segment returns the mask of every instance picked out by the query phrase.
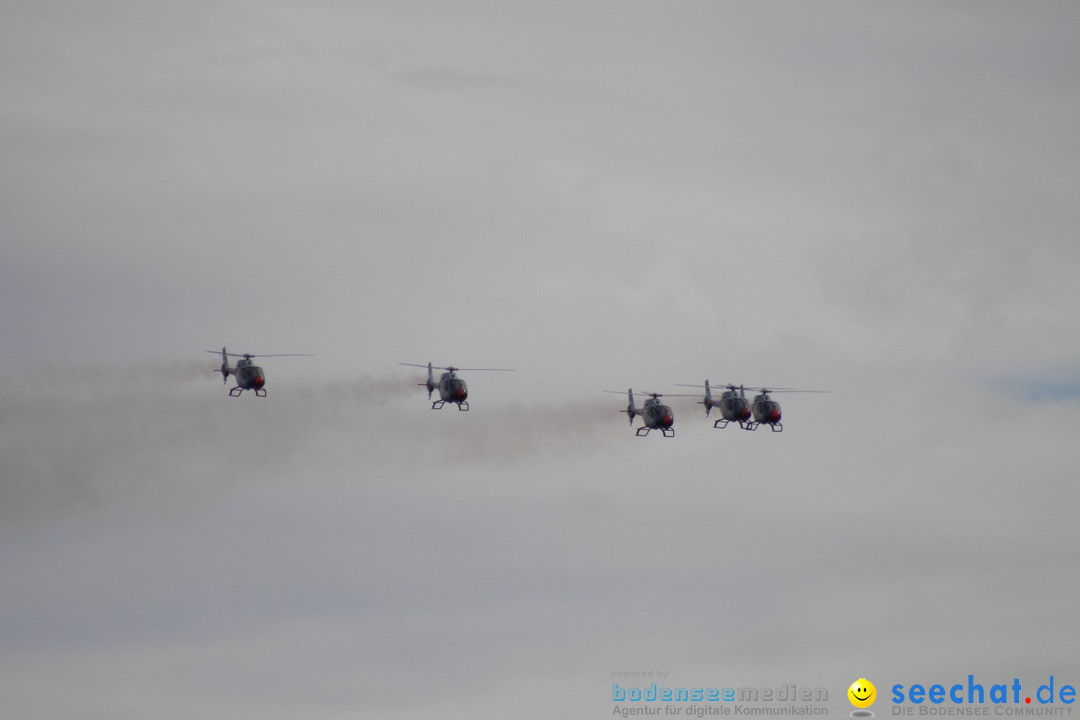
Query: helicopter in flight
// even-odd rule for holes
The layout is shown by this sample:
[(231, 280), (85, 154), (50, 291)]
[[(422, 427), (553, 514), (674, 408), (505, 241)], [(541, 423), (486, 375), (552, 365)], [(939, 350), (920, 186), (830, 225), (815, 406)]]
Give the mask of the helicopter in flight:
[(729, 384), (718, 400), (712, 396), (709, 380), (706, 379), (704, 386), (677, 384), (682, 387), (704, 387), (705, 391), (704, 399), (698, 403), (704, 405), (708, 417), (712, 408), (720, 408), (722, 417), (714, 422), (714, 428), (724, 429), (730, 422), (738, 422), (741, 428), (747, 429), (747, 423), (751, 420), (752, 412), (750, 401), (745, 397), (745, 389), (742, 385), (737, 388), (734, 384)]
[(752, 388), (761, 392), (753, 398), (752, 409), (753, 421), (747, 424), (744, 429), (755, 431), (760, 424), (767, 424), (773, 432), (783, 432), (783, 426), (780, 421), (782, 416), (780, 404), (769, 396), (771, 392), (819, 392), (817, 391), (801, 391), (783, 388), (772, 390), (765, 388)]
[[(468, 391), (466, 382), (455, 374), (460, 371), (515, 371), (511, 369), (485, 368), (458, 368), (451, 366), (441, 367), (433, 366), (430, 362), (426, 365), (407, 363), (398, 363), (404, 366), (427, 368), (428, 374), (426, 382), (417, 384), (427, 388), (429, 401), (435, 389), (439, 389), (440, 399), (432, 402), (431, 409), (436, 410), (441, 409), (448, 402), (457, 404), (459, 411), (469, 411), (469, 405), (467, 401)], [(434, 378), (434, 369), (444, 370), (437, 383)]]
[[(783, 432), (782, 415), (780, 404), (771, 397), (771, 393), (786, 392), (825, 393), (829, 391), (813, 390), (802, 390), (790, 388), (773, 388), (737, 386), (731, 384), (727, 385), (727, 390), (723, 392), (719, 401), (712, 397), (710, 383), (707, 379), (704, 386), (680, 385), (684, 387), (705, 387), (705, 398), (698, 403), (705, 406), (707, 416), (712, 407), (719, 407), (723, 417), (714, 423), (714, 427), (721, 429), (725, 428), (729, 422), (736, 421), (743, 430), (755, 431), (761, 424), (768, 425), (773, 432)], [(750, 402), (744, 393), (748, 389), (752, 391), (760, 391)]]
[[(254, 364), (252, 359), (259, 357), (312, 356), (309, 354), (286, 354), (264, 355), (227, 353), (225, 346), (220, 351), (222, 359), (222, 364), (219, 370), (223, 378), (223, 382), (227, 383), (229, 375), (235, 375), (237, 385), (229, 390), (230, 397), (239, 397), (244, 390), (252, 390), (257, 397), (266, 397), (267, 393), (264, 387), (265, 383), (265, 375), (261, 367)], [(242, 359), (237, 361), (235, 366), (229, 366), (229, 357), (237, 357)], [(217, 350), (209, 350), (208, 353), (219, 354)]]
[(754, 397), (751, 405), (753, 420), (743, 429), (756, 430), (759, 425), (764, 424), (768, 425), (773, 432), (783, 432), (783, 426), (780, 421), (782, 415), (779, 403), (770, 397), (770, 393), (779, 392), (825, 393), (829, 391), (817, 390), (805, 390), (789, 388), (779, 388), (771, 389), (763, 388), (750, 388), (761, 392)]
[[(636, 430), (636, 436), (647, 436), (652, 429), (659, 429), (664, 437), (674, 437), (675, 432), (673, 426), (674, 416), (670, 407), (662, 403), (660, 399), (664, 395), (657, 393), (638, 393), (649, 395), (641, 408), (635, 406), (634, 393), (632, 388), (627, 390), (628, 402), (627, 409), (622, 411), (628, 414), (629, 423), (633, 425), (634, 417), (641, 414), (644, 424)], [(620, 393), (623, 391), (604, 391), (612, 393)]]

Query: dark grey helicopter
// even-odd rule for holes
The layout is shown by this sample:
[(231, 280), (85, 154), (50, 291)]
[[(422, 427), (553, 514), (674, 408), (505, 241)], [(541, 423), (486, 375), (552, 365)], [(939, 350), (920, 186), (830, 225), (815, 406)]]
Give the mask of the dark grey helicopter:
[[(227, 383), (229, 375), (235, 375), (237, 385), (229, 390), (229, 395), (236, 398), (245, 390), (252, 390), (257, 397), (266, 397), (264, 370), (253, 363), (252, 359), (256, 357), (312, 356), (308, 354), (284, 354), (264, 355), (227, 353), (224, 346), (220, 352), (222, 358), (222, 364), (219, 370), (223, 378), (223, 382)], [(240, 358), (234, 367), (230, 367), (228, 357), (236, 357)], [(219, 352), (215, 350), (206, 352), (214, 354)]]
[[(468, 391), (466, 382), (455, 374), (460, 371), (515, 371), (510, 369), (486, 368), (457, 368), (452, 366), (442, 367), (433, 366), (430, 362), (426, 365), (407, 363), (398, 363), (404, 366), (427, 368), (428, 374), (426, 382), (417, 384), (427, 388), (429, 401), (435, 389), (439, 390), (440, 400), (432, 402), (432, 409), (441, 409), (448, 402), (457, 404), (459, 411), (469, 411), (469, 405), (467, 401)], [(437, 383), (434, 378), (433, 369), (446, 370), (442, 373)]]
[(682, 387), (705, 387), (705, 398), (698, 403), (704, 405), (707, 417), (713, 407), (720, 409), (722, 417), (714, 422), (714, 427), (723, 429), (731, 422), (738, 422), (741, 428), (745, 429), (752, 416), (751, 404), (745, 395), (745, 389), (742, 385), (737, 388), (734, 384), (729, 384), (718, 400), (713, 398), (709, 381), (706, 379), (704, 386), (678, 384)]
[[(636, 407), (632, 388), (627, 390), (628, 405), (626, 410), (620, 411), (628, 414), (628, 418), (631, 425), (637, 415), (641, 415), (644, 425), (638, 428), (635, 434), (639, 436), (647, 436), (652, 429), (659, 429), (664, 437), (674, 437), (674, 431), (673, 427), (674, 415), (670, 407), (664, 404), (659, 400), (664, 395), (657, 393), (642, 393), (649, 395), (641, 408)], [(603, 392), (617, 393), (621, 394), (622, 391), (607, 391)]]
[(770, 393), (779, 392), (825, 393), (829, 391), (813, 390), (804, 390), (788, 388), (779, 388), (771, 389), (763, 388), (749, 388), (761, 392), (754, 397), (751, 406), (753, 421), (746, 424), (744, 429), (754, 431), (761, 424), (768, 425), (773, 432), (783, 432), (783, 427), (781, 420), (782, 414), (780, 404), (770, 397)]

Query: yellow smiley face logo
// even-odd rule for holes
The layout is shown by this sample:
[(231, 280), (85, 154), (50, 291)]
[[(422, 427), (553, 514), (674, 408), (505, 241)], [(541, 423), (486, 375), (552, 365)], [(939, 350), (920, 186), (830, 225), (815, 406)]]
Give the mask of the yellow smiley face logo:
[(872, 683), (864, 678), (860, 678), (849, 687), (848, 692), (849, 701), (857, 708), (866, 708), (872, 705), (876, 697), (876, 688)]

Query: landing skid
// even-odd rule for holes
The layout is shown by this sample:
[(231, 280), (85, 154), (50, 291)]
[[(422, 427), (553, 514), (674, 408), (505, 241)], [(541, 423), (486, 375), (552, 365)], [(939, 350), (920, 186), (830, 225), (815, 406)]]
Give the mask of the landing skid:
[(646, 437), (651, 430), (655, 429), (659, 429), (664, 437), (674, 437), (675, 433), (673, 428), (652, 428), (645, 426), (639, 427), (635, 435), (641, 437)]
[[(232, 397), (239, 397), (247, 388), (241, 388), (240, 386), (236, 386), (229, 390), (229, 395)], [(257, 388), (259, 389), (252, 389), (253, 393), (258, 397), (266, 397), (267, 393), (265, 389)]]
[[(721, 419), (714, 422), (714, 428), (723, 429), (731, 422), (735, 422), (736, 421), (725, 419)], [(743, 421), (737, 421), (740, 427), (745, 430), (750, 430), (755, 429), (748, 426), (754, 424)]]
[(761, 424), (765, 424), (769, 426), (773, 432), (783, 432), (783, 427), (781, 423), (766, 423), (750, 422), (745, 424), (744, 429), (752, 431), (756, 430)]
[[(440, 410), (445, 405), (447, 401), (440, 400), (433, 402), (431, 409), (436, 410)], [(467, 401), (462, 401), (464, 402), (457, 403), (459, 411), (469, 411), (469, 405)]]

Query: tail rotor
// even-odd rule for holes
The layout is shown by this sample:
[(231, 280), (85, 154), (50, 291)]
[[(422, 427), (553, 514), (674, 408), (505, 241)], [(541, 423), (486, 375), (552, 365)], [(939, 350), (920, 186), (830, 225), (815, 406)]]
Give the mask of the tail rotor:
[[(628, 422), (632, 425), (635, 418), (640, 412), (639, 408), (635, 407), (633, 388), (631, 388), (626, 391), (628, 402), (626, 409), (618, 411), (628, 415)], [(605, 390), (602, 392), (617, 394), (621, 394), (623, 391)]]

